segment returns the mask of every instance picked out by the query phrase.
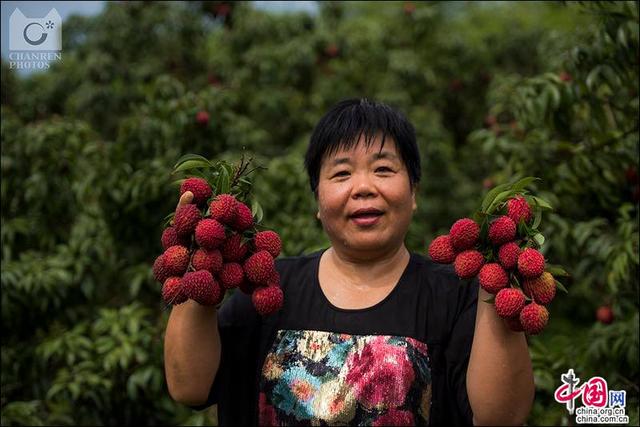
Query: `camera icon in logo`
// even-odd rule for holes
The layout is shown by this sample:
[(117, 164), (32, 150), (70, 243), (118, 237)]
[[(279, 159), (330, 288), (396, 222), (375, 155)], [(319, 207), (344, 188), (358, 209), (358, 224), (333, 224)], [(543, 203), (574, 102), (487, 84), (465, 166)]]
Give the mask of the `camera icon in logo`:
[(41, 18), (28, 18), (21, 12), (19, 8), (16, 8), (11, 15), (9, 21), (10, 32), (9, 49), (13, 51), (60, 51), (62, 32), (61, 25), (62, 21), (61, 17), (55, 8), (52, 8), (47, 15)]

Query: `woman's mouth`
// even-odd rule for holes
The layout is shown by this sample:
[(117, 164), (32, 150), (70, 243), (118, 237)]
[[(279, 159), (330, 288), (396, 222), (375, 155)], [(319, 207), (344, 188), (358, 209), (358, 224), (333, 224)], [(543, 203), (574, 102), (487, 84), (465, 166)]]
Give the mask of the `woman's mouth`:
[(350, 215), (350, 219), (358, 226), (371, 226), (377, 223), (385, 212), (372, 208), (368, 209), (361, 209), (356, 211)]

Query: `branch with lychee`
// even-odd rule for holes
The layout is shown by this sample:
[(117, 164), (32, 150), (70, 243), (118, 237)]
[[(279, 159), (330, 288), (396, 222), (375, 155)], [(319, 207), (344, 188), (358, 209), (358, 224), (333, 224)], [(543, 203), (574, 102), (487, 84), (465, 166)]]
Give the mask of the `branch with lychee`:
[(250, 174), (260, 167), (250, 168), (252, 159), (245, 160), (244, 155), (238, 164), (232, 165), (224, 161), (213, 162), (199, 155), (189, 154), (180, 158), (174, 167), (173, 174), (181, 177), (176, 182), (180, 187), (180, 201), (176, 210), (165, 218), (165, 227), (160, 241), (165, 252), (156, 258), (153, 267), (153, 275), (162, 285), (162, 298), (167, 305), (177, 305), (191, 299), (203, 305), (218, 305), (223, 301), (226, 291), (237, 288), (251, 296), (254, 307), (262, 315), (272, 314), (281, 308), (283, 299), (279, 276), (275, 268), (275, 259), (280, 254), (282, 243), (279, 234), (261, 225), (263, 214), (260, 204), (255, 200), (248, 205), (251, 194)]
[(566, 289), (555, 277), (568, 276), (563, 267), (549, 264), (539, 250), (546, 240), (538, 229), (541, 223), (543, 211), (553, 209), (547, 201), (528, 192), (525, 188), (538, 178), (526, 177), (513, 183), (498, 185), (488, 192), (473, 218), (464, 218), (455, 222), (450, 229), (449, 234), (436, 237), (429, 245), (428, 252), (434, 262), (454, 265), (455, 272), (462, 279), (472, 279), (477, 276), (481, 288), (494, 296), (484, 302), (494, 303), (497, 314), (504, 319), (510, 329), (533, 335), (540, 333), (547, 325), (549, 317), (547, 306), (555, 297), (557, 288), (567, 293)]

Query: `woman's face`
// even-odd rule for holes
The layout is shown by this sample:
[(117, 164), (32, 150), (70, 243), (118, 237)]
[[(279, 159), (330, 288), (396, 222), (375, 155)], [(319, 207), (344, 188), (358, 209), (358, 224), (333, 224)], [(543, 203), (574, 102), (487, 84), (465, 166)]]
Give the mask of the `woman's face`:
[(384, 252), (398, 247), (403, 244), (416, 205), (415, 192), (411, 187), (408, 172), (397, 150), (394, 139), (387, 137), (381, 151), (381, 136), (375, 138), (367, 149), (362, 135), (356, 146), (347, 151), (342, 149), (324, 158), (321, 165), (318, 188), (319, 218), (334, 248), (351, 253), (356, 257), (368, 254)]

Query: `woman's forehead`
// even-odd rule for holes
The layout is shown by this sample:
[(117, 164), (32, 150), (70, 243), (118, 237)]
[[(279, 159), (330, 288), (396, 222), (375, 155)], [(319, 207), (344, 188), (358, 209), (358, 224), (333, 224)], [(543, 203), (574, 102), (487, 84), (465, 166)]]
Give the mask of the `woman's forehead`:
[(356, 143), (349, 146), (346, 144), (340, 144), (333, 150), (326, 153), (323, 160), (332, 160), (339, 157), (352, 157), (358, 155), (381, 157), (398, 157), (398, 152), (396, 144), (392, 137), (388, 136), (384, 137), (384, 144), (382, 136), (379, 136), (371, 139), (368, 144), (363, 135)]

